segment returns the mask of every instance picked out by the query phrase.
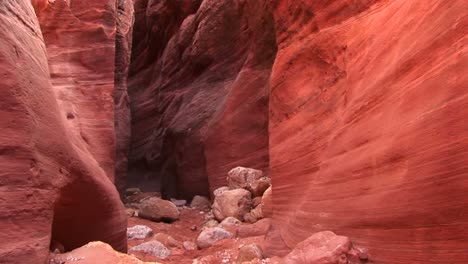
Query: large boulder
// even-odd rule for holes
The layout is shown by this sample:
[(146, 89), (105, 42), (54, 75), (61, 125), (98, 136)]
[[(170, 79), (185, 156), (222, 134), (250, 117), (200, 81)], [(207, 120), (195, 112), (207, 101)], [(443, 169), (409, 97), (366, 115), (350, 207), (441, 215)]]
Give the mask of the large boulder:
[(154, 221), (166, 221), (171, 222), (179, 219), (180, 213), (176, 206), (172, 202), (155, 197), (146, 200), (141, 203), (139, 209), (139, 215), (140, 217)]
[(243, 188), (250, 191), (254, 197), (261, 196), (267, 188), (271, 185), (271, 181), (269, 177), (264, 177), (262, 171), (249, 168), (241, 167), (237, 167), (233, 169), (228, 173), (227, 181), (229, 188), (232, 189)]
[(352, 245), (350, 239), (347, 237), (337, 235), (330, 231), (326, 231), (322, 232), (316, 233), (297, 245), (283, 260), (282, 264), (339, 264), (356, 263), (356, 259), (352, 255)]
[(160, 259), (165, 259), (169, 257), (171, 253), (171, 251), (159, 241), (154, 240), (154, 241), (145, 242), (145, 243), (132, 247), (130, 250), (138, 252), (142, 252)]
[(220, 195), (216, 196), (214, 201), (213, 208), (213, 214), (217, 220), (221, 221), (228, 217), (234, 217), (240, 220), (243, 220), (244, 215), (250, 211), (251, 207), (251, 193), (244, 189), (235, 189), (222, 192)]
[(220, 227), (212, 227), (214, 228), (209, 228), (202, 231), (198, 237), (197, 240), (197, 244), (200, 249), (208, 248), (209, 247), (213, 245), (217, 242), (224, 239), (232, 238), (233, 234)]

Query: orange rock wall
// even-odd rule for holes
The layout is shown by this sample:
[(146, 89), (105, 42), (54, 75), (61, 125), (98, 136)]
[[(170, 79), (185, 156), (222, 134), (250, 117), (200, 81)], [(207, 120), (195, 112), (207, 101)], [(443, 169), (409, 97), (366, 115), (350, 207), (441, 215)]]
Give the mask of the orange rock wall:
[(273, 181), (273, 193), (275, 208), (274, 223), (278, 232), (270, 234), (270, 252), (284, 252), (317, 231), (330, 230), (349, 237), (359, 245), (369, 249), (372, 263), (468, 263), (468, 210), (468, 124), (465, 120), (468, 115), (468, 52), (466, 0), (431, 0), (425, 1), (385, 0), (329, 1), (283, 0), (273, 2), (278, 50), (271, 78), (270, 101), (270, 171)]

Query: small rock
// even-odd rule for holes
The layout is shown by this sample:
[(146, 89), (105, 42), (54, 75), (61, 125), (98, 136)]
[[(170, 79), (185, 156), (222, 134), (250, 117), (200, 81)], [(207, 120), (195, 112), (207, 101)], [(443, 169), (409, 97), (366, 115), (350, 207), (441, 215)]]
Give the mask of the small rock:
[(200, 210), (209, 210), (211, 207), (211, 201), (206, 197), (197, 195), (196, 197), (195, 195), (191, 202), (190, 206), (195, 209)]
[(183, 241), (183, 248), (188, 251), (192, 251), (197, 249), (197, 245), (193, 242), (189, 241), (185, 241), (184, 243)]
[(233, 234), (219, 227), (214, 227), (212, 228), (208, 228), (201, 232), (197, 239), (197, 244), (200, 249), (208, 248), (209, 247), (213, 245), (217, 242), (224, 239), (231, 238), (233, 237)]
[(255, 259), (262, 259), (263, 257), (263, 252), (261, 248), (256, 244), (250, 244), (241, 247), (238, 254), (237, 263), (241, 263), (251, 261)]
[(217, 189), (213, 191), (213, 193), (215, 197), (223, 193), (224, 192), (229, 190), (229, 187), (225, 186), (218, 188)]
[(153, 232), (151, 228), (147, 226), (143, 225), (135, 225), (135, 226), (128, 228), (127, 229), (127, 237), (129, 240), (136, 239), (144, 239), (149, 237), (153, 235)]
[(190, 227), (191, 231), (196, 231), (198, 229), (196, 225), (193, 225)]
[(243, 224), (239, 226), (238, 231), (238, 235), (241, 239), (242, 238), (257, 236), (266, 235), (270, 227), (271, 221), (269, 218), (265, 218), (260, 220), (253, 224)]
[(165, 259), (170, 256), (171, 252), (171, 251), (158, 241), (151, 241), (147, 242), (131, 248), (132, 251), (142, 252), (153, 256), (161, 259)]
[(220, 195), (216, 196), (214, 201), (213, 208), (213, 213), (216, 219), (220, 221), (224, 220), (227, 217), (234, 217), (240, 220), (243, 220), (243, 216), (250, 211), (251, 207), (251, 193), (244, 189), (234, 189), (236, 190), (223, 191)]
[(172, 199), (171, 197), (171, 202), (178, 207), (182, 207), (186, 205), (187, 205), (187, 201), (186, 200), (182, 200)]
[(179, 219), (180, 214), (176, 206), (171, 202), (155, 197), (146, 200), (141, 203), (139, 212), (139, 216), (143, 218), (158, 222), (161, 221), (167, 221), (171, 222)]
[(171, 236), (167, 234), (163, 233), (158, 233), (154, 236), (154, 240), (161, 242), (161, 243), (167, 247), (176, 247), (181, 248), (182, 246), (182, 244)]
[(228, 217), (222, 221), (218, 226), (224, 228), (231, 226), (237, 226), (241, 224), (241, 221), (236, 218), (232, 217)]

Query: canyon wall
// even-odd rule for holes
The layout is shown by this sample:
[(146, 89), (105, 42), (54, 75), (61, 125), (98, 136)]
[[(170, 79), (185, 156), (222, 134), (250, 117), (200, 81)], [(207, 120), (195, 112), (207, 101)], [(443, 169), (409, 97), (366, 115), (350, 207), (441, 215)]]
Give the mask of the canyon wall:
[(37, 18), (30, 0), (5, 0), (0, 5), (0, 43), (1, 101), (0, 114), (2, 134), (0, 138), (0, 166), (2, 170), (0, 180), (0, 225), (2, 229), (0, 236), (0, 263), (42, 263), (46, 261), (51, 240), (61, 243), (69, 250), (95, 240), (105, 241), (118, 250), (126, 251), (126, 216), (118, 194), (112, 182), (115, 151), (113, 131), (113, 105), (112, 100), (113, 86), (115, 27), (115, 6), (105, 1), (74, 1), (69, 8), (59, 1), (46, 8), (45, 1), (33, 1), (40, 17), (45, 36), (45, 43)]
[(468, 115), (468, 59), (467, 44), (468, 20), (465, 0), (432, 0), (424, 1), (388, 0), (328, 1), (282, 0), (271, 2), (275, 18), (278, 52), (272, 73), (270, 95), (270, 171), (273, 181), (273, 196), (275, 207), (274, 231), (270, 233), (270, 252), (282, 254), (313, 233), (322, 230), (331, 230), (339, 234), (349, 236), (357, 244), (369, 249), (372, 263), (441, 263), (460, 264), (468, 262), (468, 124), (465, 120)]
[(222, 0), (149, 1), (137, 0), (135, 4), (135, 19), (133, 48), (129, 79), (129, 94), (131, 99), (132, 121), (132, 146), (128, 180), (130, 185), (153, 189), (161, 188), (164, 196), (189, 198), (196, 194), (208, 195), (209, 191), (225, 183), (226, 174), (231, 168), (241, 165), (268, 170), (268, 88), (270, 72), (276, 50), (273, 19), (265, 0), (234, 1)]

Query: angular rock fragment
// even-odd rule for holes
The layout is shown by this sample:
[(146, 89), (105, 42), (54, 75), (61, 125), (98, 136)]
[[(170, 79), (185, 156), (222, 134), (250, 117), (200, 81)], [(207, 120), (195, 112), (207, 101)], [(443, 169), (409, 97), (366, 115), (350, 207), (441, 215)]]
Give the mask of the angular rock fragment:
[(153, 231), (150, 227), (143, 225), (135, 225), (135, 226), (128, 228), (127, 229), (127, 237), (129, 240), (136, 239), (144, 239), (149, 237), (153, 235)]
[(133, 251), (142, 252), (161, 259), (165, 259), (169, 257), (171, 253), (172, 252), (161, 243), (162, 242), (156, 241), (149, 241), (133, 247), (130, 249)]
[(222, 192), (220, 195), (216, 196), (214, 201), (213, 208), (213, 214), (217, 220), (221, 221), (228, 217), (234, 217), (240, 220), (243, 220), (244, 215), (250, 211), (251, 207), (251, 193), (244, 189), (236, 189)]
[(211, 207), (211, 201), (206, 197), (197, 195), (196, 197), (195, 195), (191, 202), (190, 206), (195, 209), (200, 210), (209, 210)]
[(208, 248), (209, 247), (213, 245), (217, 242), (224, 239), (231, 238), (233, 237), (233, 234), (220, 227), (212, 227), (214, 228), (209, 228), (202, 231), (198, 237), (197, 240), (197, 244), (200, 249)]

